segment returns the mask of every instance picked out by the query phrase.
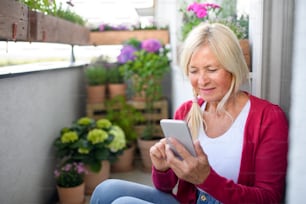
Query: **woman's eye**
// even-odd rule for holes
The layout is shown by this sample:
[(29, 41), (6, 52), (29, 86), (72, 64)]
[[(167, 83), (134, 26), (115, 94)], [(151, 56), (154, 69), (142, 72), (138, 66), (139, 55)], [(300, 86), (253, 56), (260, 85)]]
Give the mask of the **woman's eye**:
[(218, 70), (217, 68), (213, 67), (209, 67), (207, 70), (210, 72), (214, 72)]
[(189, 73), (193, 74), (197, 73), (197, 70), (195, 69), (191, 69), (190, 68)]

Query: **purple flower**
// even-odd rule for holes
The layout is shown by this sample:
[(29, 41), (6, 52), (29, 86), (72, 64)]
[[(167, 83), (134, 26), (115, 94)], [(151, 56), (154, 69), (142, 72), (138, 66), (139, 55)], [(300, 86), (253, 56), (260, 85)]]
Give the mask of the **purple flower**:
[(118, 62), (122, 64), (123, 64), (129, 61), (133, 61), (136, 57), (134, 53), (138, 50), (134, 47), (130, 45), (125, 45), (121, 50), (121, 51), (118, 57), (117, 58)]
[(124, 25), (119, 25), (116, 27), (114, 27), (114, 30), (128, 30), (128, 28)]
[(141, 48), (147, 51), (148, 52), (158, 52), (159, 50), (162, 46), (160, 42), (161, 41), (159, 41), (155, 39), (147, 39), (149, 40), (144, 40), (141, 44)]

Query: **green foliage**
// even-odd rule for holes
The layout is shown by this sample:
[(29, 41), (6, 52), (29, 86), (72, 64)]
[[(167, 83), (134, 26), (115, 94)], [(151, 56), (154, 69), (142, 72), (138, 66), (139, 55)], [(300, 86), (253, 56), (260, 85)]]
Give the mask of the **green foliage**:
[(72, 11), (68, 9), (63, 9), (62, 4), (58, 5), (55, 0), (19, 0), (26, 5), (31, 9), (35, 11), (38, 11), (48, 15), (50, 15), (64, 19), (73, 23), (75, 23), (84, 26), (86, 21), (79, 15)]
[(62, 7), (59, 7), (56, 12), (55, 16), (77, 24), (80, 25), (84, 26), (86, 22), (82, 17), (69, 9), (64, 10)]
[(149, 101), (147, 102), (151, 104), (160, 99), (162, 94), (161, 91), (161, 87), (160, 83), (162, 78), (170, 69), (170, 61), (167, 55), (170, 50), (164, 47), (159, 53), (148, 52), (144, 50), (140, 50), (135, 53), (137, 59), (133, 61), (129, 61), (124, 64), (120, 66), (120, 71), (124, 74), (125, 78), (130, 79), (134, 77), (136, 83), (133, 83), (133, 89), (136, 93), (140, 95), (143, 90), (145, 94), (145, 98)]
[(107, 82), (109, 83), (116, 84), (120, 84), (124, 83), (125, 79), (124, 81), (124, 77), (123, 75), (120, 71), (118, 66), (117, 65), (109, 68), (108, 67), (107, 74)]
[(137, 134), (135, 130), (135, 125), (140, 122), (144, 121), (144, 118), (141, 112), (139, 111), (126, 101), (125, 97), (121, 96), (117, 96), (112, 99), (109, 100), (105, 102), (106, 108), (106, 118), (110, 120), (112, 123), (117, 125), (121, 127), (125, 133), (127, 143), (129, 144), (134, 142), (137, 138)]
[(56, 151), (56, 157), (60, 159), (64, 159), (70, 162), (82, 162), (88, 165), (92, 171), (98, 172), (101, 168), (101, 160), (108, 160), (112, 162), (116, 161), (117, 157), (121, 154), (126, 147), (126, 142), (124, 133), (120, 127), (112, 124), (109, 120), (105, 119), (95, 120), (87, 117), (83, 117), (72, 123), (71, 127), (66, 127), (61, 130), (60, 136), (55, 139), (54, 144)]
[[(150, 39), (140, 42), (135, 39), (131, 39), (127, 42), (127, 46), (131, 45), (137, 50), (132, 53), (135, 57), (125, 62), (120, 66), (120, 70), (124, 75), (126, 79), (132, 79), (132, 89), (136, 96), (144, 96), (145, 102), (145, 108), (144, 113), (149, 116), (154, 114), (154, 103), (161, 99), (162, 95), (161, 82), (165, 74), (170, 71), (170, 60), (168, 54), (170, 51), (166, 46), (159, 43), (157, 44), (155, 43), (159, 41), (155, 39)], [(144, 132), (141, 137), (146, 139), (153, 138), (155, 134), (154, 130), (152, 122), (152, 120), (146, 120), (146, 126), (148, 131)], [(146, 47), (146, 43), (152, 43), (151, 46)], [(122, 49), (121, 54), (124, 54), (124, 49)]]
[(56, 1), (44, 0), (19, 0), (26, 5), (31, 9), (35, 11), (39, 11), (46, 14), (51, 15), (55, 15), (57, 8), (57, 6)]
[(107, 71), (105, 68), (105, 67), (93, 64), (94, 65), (90, 65), (84, 69), (85, 73), (86, 80), (88, 85), (92, 86), (99, 85), (105, 85), (107, 81)]

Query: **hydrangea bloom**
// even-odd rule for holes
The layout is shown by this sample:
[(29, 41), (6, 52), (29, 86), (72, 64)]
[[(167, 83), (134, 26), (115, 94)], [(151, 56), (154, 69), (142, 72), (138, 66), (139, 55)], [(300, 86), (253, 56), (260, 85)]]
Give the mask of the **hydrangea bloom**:
[(61, 139), (60, 137), (62, 143), (71, 143), (78, 140), (78, 135), (76, 131), (68, 131), (70, 132), (65, 132), (61, 137)]
[(118, 62), (122, 64), (123, 64), (129, 61), (133, 61), (136, 58), (135, 53), (137, 50), (134, 46), (130, 45), (125, 45), (121, 50), (119, 56), (117, 58)]
[(107, 119), (99, 119), (96, 123), (97, 128), (105, 129), (109, 129), (112, 125), (112, 123)]
[(92, 119), (91, 119), (87, 117), (84, 117), (80, 118), (77, 122), (77, 124), (81, 125), (86, 126), (92, 123)]
[(108, 137), (108, 133), (103, 130), (99, 129), (94, 129), (90, 131), (87, 136), (87, 140), (91, 142), (93, 144), (101, 143), (107, 139)]
[(119, 126), (115, 125), (114, 125), (109, 132), (109, 134), (113, 135), (114, 137), (113, 141), (108, 145), (108, 146), (112, 152), (116, 152), (124, 148), (126, 145), (125, 135), (123, 131)]
[(160, 43), (161, 42), (155, 39), (149, 39), (147, 40), (142, 41), (141, 46), (142, 49), (147, 51), (148, 52), (152, 52), (154, 53), (159, 51), (159, 50), (162, 46), (162, 44)]
[(90, 150), (88, 148), (80, 147), (79, 149), (78, 147), (78, 152), (81, 154), (89, 154)]

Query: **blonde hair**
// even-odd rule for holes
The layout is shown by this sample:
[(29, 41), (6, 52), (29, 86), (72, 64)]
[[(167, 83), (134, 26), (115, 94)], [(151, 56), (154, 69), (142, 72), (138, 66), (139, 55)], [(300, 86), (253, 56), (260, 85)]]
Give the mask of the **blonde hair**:
[[(207, 23), (201, 23), (190, 32), (185, 40), (181, 54), (181, 60), (180, 62), (185, 74), (188, 76), (188, 70), (191, 57), (194, 52), (199, 48), (204, 45), (209, 46), (221, 65), (229, 72), (232, 74), (232, 80), (231, 85), (228, 91), (219, 103), (217, 107), (217, 112), (225, 111), (224, 107), (230, 97), (235, 95), (239, 90), (241, 85), (248, 80), (249, 71), (243, 54), (238, 40), (236, 36), (231, 29), (224, 25), (219, 23), (215, 23), (211, 24)], [(192, 106), (188, 114), (186, 119), (190, 128), (193, 138), (197, 138), (199, 128), (203, 123), (205, 127), (206, 126), (202, 113), (201, 109), (198, 103), (196, 102), (197, 98), (197, 93), (193, 91), (194, 97)]]

